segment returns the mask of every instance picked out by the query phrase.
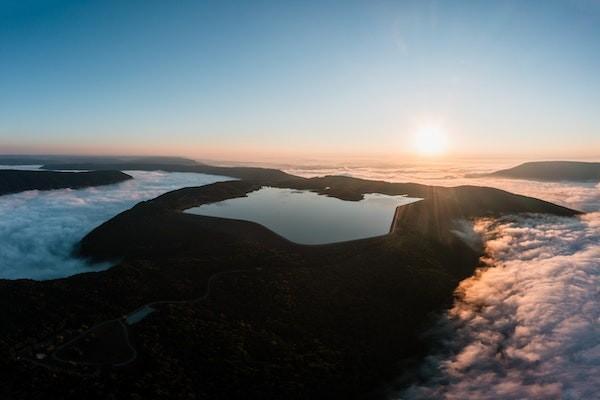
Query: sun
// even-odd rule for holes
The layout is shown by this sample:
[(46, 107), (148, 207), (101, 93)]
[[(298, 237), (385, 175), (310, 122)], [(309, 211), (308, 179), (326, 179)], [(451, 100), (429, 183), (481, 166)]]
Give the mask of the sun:
[(429, 125), (427, 126), (422, 126), (416, 131), (414, 139), (414, 145), (416, 152), (422, 155), (430, 156), (439, 155), (445, 152), (447, 145), (447, 136), (443, 129), (438, 126)]

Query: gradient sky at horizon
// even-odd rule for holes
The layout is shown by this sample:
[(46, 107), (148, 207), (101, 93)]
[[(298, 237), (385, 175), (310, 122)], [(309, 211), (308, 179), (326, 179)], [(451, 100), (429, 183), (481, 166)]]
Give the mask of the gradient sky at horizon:
[(263, 157), (321, 154), (409, 154), (414, 133), (421, 125), (438, 124), (448, 133), (449, 154), (460, 155), (589, 158), (600, 157), (600, 0), (532, 1), (180, 1), (0, 1), (0, 153), (173, 154), (198, 157), (250, 160)]

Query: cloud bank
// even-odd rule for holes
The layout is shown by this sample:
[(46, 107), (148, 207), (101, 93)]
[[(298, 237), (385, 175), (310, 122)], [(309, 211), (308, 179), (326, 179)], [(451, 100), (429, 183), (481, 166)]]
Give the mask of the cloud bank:
[(464, 178), (466, 174), (490, 172), (508, 166), (499, 164), (474, 162), (461, 164), (402, 165), (316, 166), (287, 168), (288, 172), (306, 176), (341, 174), (371, 179), (445, 186), (472, 185), (493, 187), (545, 200), (591, 213), (578, 218), (563, 218), (544, 216), (513, 216), (498, 220), (484, 219), (468, 226), (458, 226), (457, 234), (470, 244), (482, 239), (487, 247), (484, 262), (488, 268), (478, 271), (476, 276), (461, 282), (453, 308), (439, 320), (428, 338), (436, 347), (420, 368), (418, 382), (412, 377), (402, 377), (402, 382), (413, 382), (412, 386), (390, 397), (397, 399), (592, 399), (600, 393), (600, 259), (600, 182), (543, 182), (486, 177)]
[(600, 211), (577, 218), (565, 218), (545, 216), (512, 216), (497, 220), (485, 219), (478, 221), (475, 226), (486, 242), (486, 255), (483, 260), (489, 267), (461, 283), (454, 306), (431, 332), (441, 347), (427, 358), (420, 372), (422, 380), (393, 398), (400, 399), (592, 399), (600, 393), (600, 266)]
[(141, 201), (153, 198), (165, 192), (188, 186), (199, 186), (232, 178), (192, 173), (178, 173), (125, 171), (136, 178), (119, 184), (76, 190), (67, 189), (48, 191), (31, 191), (10, 195), (0, 196), (0, 273), (0, 279), (12, 279), (27, 278), (36, 280), (59, 278), (83, 272), (105, 268), (110, 265), (104, 264), (91, 266), (84, 261), (71, 256), (72, 251), (77, 242), (88, 232), (103, 222)]

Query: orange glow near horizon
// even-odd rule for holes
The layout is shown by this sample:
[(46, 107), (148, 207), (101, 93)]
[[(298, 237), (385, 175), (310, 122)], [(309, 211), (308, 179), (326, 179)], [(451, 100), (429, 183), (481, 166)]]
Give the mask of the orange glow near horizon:
[(176, 156), (208, 161), (292, 163), (341, 162), (368, 164), (392, 164), (404, 162), (435, 162), (458, 161), (469, 159), (506, 159), (524, 161), (547, 160), (575, 160), (598, 161), (597, 147), (589, 145), (583, 146), (577, 142), (552, 151), (535, 151), (523, 146), (511, 152), (503, 151), (497, 140), (491, 141), (485, 151), (476, 151), (473, 144), (454, 126), (451, 131), (445, 125), (423, 124), (411, 129), (401, 129), (381, 142), (369, 143), (359, 146), (353, 144), (329, 146), (309, 141), (305, 143), (298, 141), (292, 145), (265, 141), (215, 140), (205, 141), (199, 137), (191, 141), (179, 136), (176, 140), (166, 140), (162, 138), (149, 138), (141, 143), (132, 139), (119, 144), (115, 140), (107, 141), (101, 140), (75, 143), (55, 142), (48, 140), (18, 145), (15, 141), (6, 142), (0, 141), (0, 154), (76, 155), (97, 156)]

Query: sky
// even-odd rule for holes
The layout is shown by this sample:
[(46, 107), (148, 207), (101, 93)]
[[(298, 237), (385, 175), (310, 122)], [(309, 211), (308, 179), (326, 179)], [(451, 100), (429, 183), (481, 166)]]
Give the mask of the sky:
[(448, 157), (600, 158), (600, 0), (530, 1), (180, 1), (0, 1), (0, 153), (117, 154), (153, 154), (253, 161), (275, 157), (335, 156)]

